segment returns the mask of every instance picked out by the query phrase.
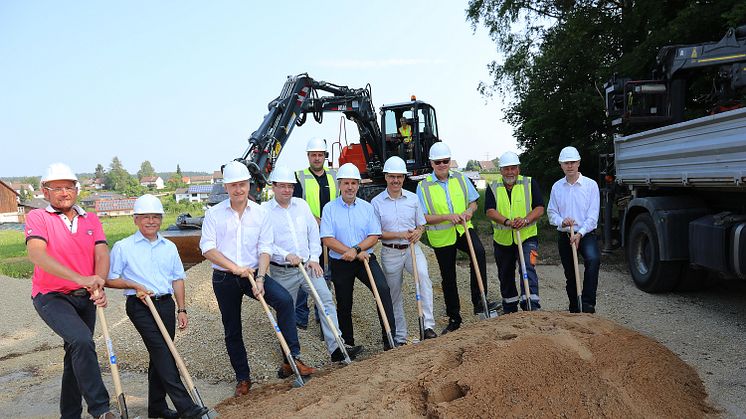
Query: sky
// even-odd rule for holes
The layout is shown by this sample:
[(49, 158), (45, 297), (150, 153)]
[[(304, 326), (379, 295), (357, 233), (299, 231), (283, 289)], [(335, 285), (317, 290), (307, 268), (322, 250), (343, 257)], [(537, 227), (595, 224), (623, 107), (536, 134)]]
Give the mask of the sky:
[[(413, 94), (436, 108), (440, 135), (463, 167), (469, 159), (492, 159), (507, 151), (517, 151), (511, 128), (502, 121), (504, 104), (498, 99), (488, 100), (476, 91), (480, 81), (490, 82), (487, 65), (499, 56), (494, 43), (481, 26), (475, 32), (465, 18), (466, 1), (430, 0), (358, 2), (318, 1), (313, 2), (175, 1), (68, 2), (62, 1), (0, 1), (0, 177), (41, 175), (50, 162), (67, 162), (77, 173), (93, 172), (98, 163), (108, 168), (115, 155), (133, 175), (147, 159), (157, 171), (175, 171), (177, 163), (183, 171), (212, 171), (245, 152), (249, 135), (258, 128), (267, 112), (267, 104), (279, 95), (287, 76), (306, 72), (315, 79), (360, 89), (370, 82), (375, 106), (406, 101)], [(278, 162), (297, 170), (307, 165), (304, 150), (308, 138), (320, 137), (332, 142), (340, 139), (340, 113), (326, 113), (320, 126), (309, 116), (306, 124), (293, 130)], [(346, 141), (358, 142), (356, 124), (346, 120)]]

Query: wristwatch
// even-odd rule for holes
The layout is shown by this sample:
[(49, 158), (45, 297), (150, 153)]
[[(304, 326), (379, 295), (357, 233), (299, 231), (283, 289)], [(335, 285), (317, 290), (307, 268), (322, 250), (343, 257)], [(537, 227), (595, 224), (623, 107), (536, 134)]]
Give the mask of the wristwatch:
[(256, 276), (255, 280), (259, 280), (264, 281), (265, 277), (265, 275), (259, 275), (257, 276)]
[(177, 313), (182, 313), (187, 314), (187, 310), (185, 308), (181, 308), (177, 310)]
[(356, 253), (358, 253), (359, 254), (362, 250), (360, 246), (358, 245), (356, 245), (351, 248), (355, 249)]
[(507, 218), (506, 218), (503, 223), (505, 225), (503, 226), (508, 226), (509, 219)]

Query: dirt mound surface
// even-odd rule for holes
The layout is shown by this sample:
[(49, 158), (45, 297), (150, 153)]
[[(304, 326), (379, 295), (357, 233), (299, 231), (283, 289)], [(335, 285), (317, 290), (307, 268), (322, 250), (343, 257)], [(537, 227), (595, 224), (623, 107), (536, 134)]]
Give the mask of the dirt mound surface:
[(320, 373), (302, 388), (291, 389), (289, 382), (262, 386), (243, 398), (226, 400), (217, 407), (223, 418), (264, 417), (454, 417), (650, 417), (695, 418), (717, 413), (705, 402), (706, 394), (703, 384), (694, 370), (661, 344), (638, 333), (596, 316), (544, 312), (514, 314), (476, 323), (436, 339), (386, 352), (345, 367), (332, 368)]

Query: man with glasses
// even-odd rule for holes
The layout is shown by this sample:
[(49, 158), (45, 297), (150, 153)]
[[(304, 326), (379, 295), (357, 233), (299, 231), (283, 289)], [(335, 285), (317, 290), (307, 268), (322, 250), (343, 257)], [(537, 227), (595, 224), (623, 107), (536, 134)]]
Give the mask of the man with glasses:
[[(442, 286), (449, 323), (441, 334), (445, 334), (458, 329), (461, 325), (460, 304), (456, 282), (456, 260), (457, 250), (469, 253), (468, 245), (463, 225), (465, 220), (471, 238), (479, 267), (484, 283), (485, 294), (487, 292), (486, 261), (484, 248), (470, 221), (478, 205), (479, 194), (473, 184), (461, 172), (450, 170), (451, 152), (446, 143), (437, 142), (430, 148), (429, 157), (433, 172), (420, 182), (417, 188), (417, 195), (424, 210), (427, 223), (426, 233), (430, 244), (433, 248), (439, 265), (442, 279)], [(471, 297), (475, 315), (484, 311), (475, 269), (470, 258), (470, 279)], [(488, 301), (488, 310), (492, 311), (500, 307), (497, 303)]]
[(60, 411), (62, 418), (80, 418), (82, 414), (81, 398), (85, 399), (89, 413), (94, 417), (105, 418), (117, 417), (109, 411), (109, 395), (102, 380), (93, 337), (96, 318), (96, 307), (106, 307), (107, 299), (103, 288), (109, 269), (109, 251), (101, 223), (95, 214), (86, 212), (76, 204), (79, 186), (77, 177), (66, 164), (56, 163), (50, 165), (41, 180), (44, 197), (49, 203), (46, 209), (34, 209), (26, 217), (25, 232), (28, 255), (34, 266), (32, 281), (32, 299), (34, 307), (44, 322), (58, 335), (63, 338), (65, 352), (61, 384)]
[[(558, 247), (566, 279), (566, 289), (569, 301), (569, 311), (575, 313), (595, 313), (596, 295), (600, 265), (600, 254), (595, 233), (600, 209), (600, 197), (598, 185), (595, 181), (582, 175), (579, 171), (580, 155), (576, 148), (570, 146), (562, 149), (559, 158), (560, 166), (566, 176), (555, 182), (551, 190), (548, 212), (549, 223), (558, 228)], [(583, 258), (584, 266), (584, 276), (581, 299), (582, 306), (578, 307), (574, 265), (571, 245), (575, 245)], [(570, 234), (570, 226), (574, 226), (574, 234)]]

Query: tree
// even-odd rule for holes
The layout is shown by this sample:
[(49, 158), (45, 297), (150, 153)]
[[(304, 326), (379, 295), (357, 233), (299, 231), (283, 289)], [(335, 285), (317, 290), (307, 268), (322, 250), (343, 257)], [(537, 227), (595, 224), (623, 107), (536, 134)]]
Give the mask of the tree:
[(481, 168), (478, 161), (476, 160), (468, 160), (468, 161), (465, 168), (466, 171), (479, 171), (482, 169)]
[(156, 174), (155, 170), (151, 164), (147, 159), (146, 161), (142, 162), (140, 169), (137, 173), (138, 179), (142, 179), (144, 177), (152, 177)]
[(176, 173), (181, 179), (182, 175), (182, 172), (180, 168), (180, 166), (181, 165), (177, 164)]
[(104, 179), (106, 174), (105, 171), (104, 167), (99, 163), (95, 168), (94, 179)]
[(115, 156), (112, 160), (109, 171), (105, 177), (105, 182), (107, 189), (122, 192), (126, 189), (131, 189), (139, 185), (139, 182), (127, 172), (120, 160)]

